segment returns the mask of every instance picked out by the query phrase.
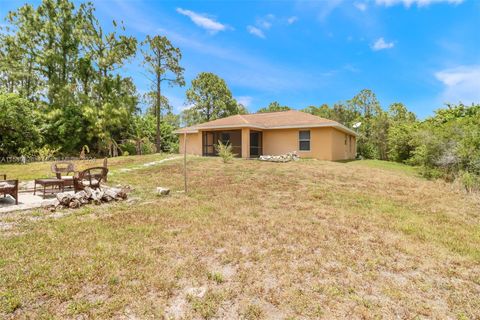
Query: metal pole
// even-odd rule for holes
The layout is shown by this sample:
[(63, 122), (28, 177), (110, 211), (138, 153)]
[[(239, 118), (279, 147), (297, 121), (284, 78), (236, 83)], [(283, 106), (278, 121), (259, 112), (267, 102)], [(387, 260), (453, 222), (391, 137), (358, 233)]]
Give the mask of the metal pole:
[(185, 195), (187, 192), (187, 134), (185, 131), (184, 136), (184, 185)]

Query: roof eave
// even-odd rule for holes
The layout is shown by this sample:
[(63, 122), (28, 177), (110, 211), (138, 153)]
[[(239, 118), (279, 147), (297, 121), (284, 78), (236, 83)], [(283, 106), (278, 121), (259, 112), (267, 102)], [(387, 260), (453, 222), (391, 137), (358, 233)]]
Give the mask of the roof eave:
[(250, 128), (267, 130), (284, 129), (292, 129), (307, 128), (328, 127), (332, 127), (344, 132), (351, 134), (357, 137), (358, 135), (356, 132), (344, 126), (339, 123), (332, 123), (309, 124), (299, 125), (293, 125), (275, 126), (269, 127), (258, 125), (246, 124), (234, 125), (212, 126), (205, 126), (192, 129), (185, 131), (181, 129), (173, 131), (177, 134), (192, 133), (197, 133), (202, 130), (221, 129), (227, 129)]

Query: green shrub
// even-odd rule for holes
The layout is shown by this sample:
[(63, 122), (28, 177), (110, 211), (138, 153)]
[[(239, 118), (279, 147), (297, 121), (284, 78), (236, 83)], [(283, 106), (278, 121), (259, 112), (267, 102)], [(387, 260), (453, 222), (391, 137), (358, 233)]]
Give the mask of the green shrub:
[(237, 155), (233, 153), (233, 149), (232, 145), (228, 143), (226, 144), (224, 144), (219, 140), (217, 145), (215, 145), (215, 148), (218, 154), (223, 160), (224, 163), (227, 163), (231, 161), (231, 160)]
[(460, 181), (467, 192), (471, 192), (478, 191), (480, 190), (480, 177), (476, 175), (466, 171), (464, 172), (460, 172)]
[(149, 138), (146, 138), (142, 139), (142, 144), (141, 146), (142, 154), (150, 154), (155, 153), (155, 144), (148, 139)]
[(61, 148), (52, 148), (51, 146), (47, 145), (46, 145), (41, 148), (37, 150), (37, 154), (39, 158), (40, 161), (46, 161), (53, 160), (53, 159), (59, 150)]
[(128, 155), (133, 155), (137, 154), (136, 149), (136, 145), (134, 141), (132, 140), (128, 140), (119, 145), (119, 146), (122, 152), (122, 155), (125, 155), (125, 153), (128, 153)]

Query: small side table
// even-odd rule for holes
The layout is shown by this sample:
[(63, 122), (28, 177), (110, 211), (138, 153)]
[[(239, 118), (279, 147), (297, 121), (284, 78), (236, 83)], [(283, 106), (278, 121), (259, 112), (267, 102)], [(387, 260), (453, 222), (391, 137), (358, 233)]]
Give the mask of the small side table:
[[(58, 190), (62, 192), (64, 191), (64, 182), (62, 179), (52, 178), (46, 178), (44, 179), (35, 179), (34, 191), (34, 195), (36, 194), (37, 184), (43, 186), (43, 194), (42, 196), (44, 199), (47, 194), (56, 194), (55, 187), (58, 187)], [(47, 187), (53, 187), (49, 190), (47, 190)]]

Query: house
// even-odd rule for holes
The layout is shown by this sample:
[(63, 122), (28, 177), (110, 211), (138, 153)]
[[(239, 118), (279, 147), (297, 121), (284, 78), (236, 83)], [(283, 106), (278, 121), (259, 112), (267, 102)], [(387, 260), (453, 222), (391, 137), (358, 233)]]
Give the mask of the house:
[(313, 158), (324, 160), (341, 160), (354, 159), (356, 155), (356, 141), (357, 133), (335, 121), (294, 110), (278, 112), (235, 115), (179, 129), (174, 132), (179, 134), (180, 151), (183, 152), (185, 144), (184, 137), (186, 136), (187, 153), (204, 156), (217, 156), (215, 145), (220, 141), (231, 144), (234, 153), (243, 158), (251, 158), (263, 155), (278, 155), (296, 151), (300, 157)]

